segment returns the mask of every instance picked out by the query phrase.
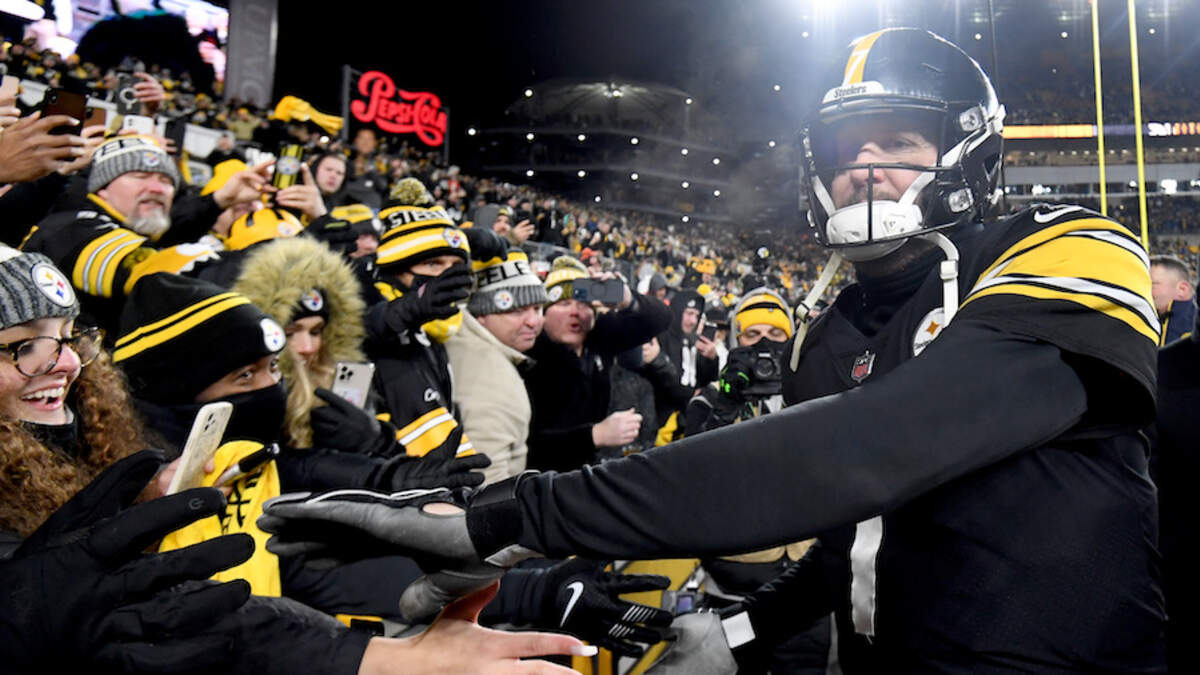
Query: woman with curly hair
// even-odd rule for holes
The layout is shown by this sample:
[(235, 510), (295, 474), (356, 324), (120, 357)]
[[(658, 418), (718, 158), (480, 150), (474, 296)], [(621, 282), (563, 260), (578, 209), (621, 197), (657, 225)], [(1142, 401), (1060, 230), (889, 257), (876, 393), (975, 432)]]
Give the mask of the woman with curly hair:
[(0, 501), (0, 529), (26, 536), (112, 462), (145, 448), (143, 426), (137, 418), (123, 378), (101, 346), (102, 333), (98, 329), (76, 326), (79, 306), (69, 281), (41, 254), (19, 252), (0, 247), (0, 491), (9, 498)]

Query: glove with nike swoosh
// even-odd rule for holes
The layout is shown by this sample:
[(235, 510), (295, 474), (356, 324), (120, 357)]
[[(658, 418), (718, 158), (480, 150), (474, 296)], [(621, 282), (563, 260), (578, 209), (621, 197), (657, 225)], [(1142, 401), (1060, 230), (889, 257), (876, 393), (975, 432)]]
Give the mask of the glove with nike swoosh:
[(669, 586), (670, 578), (658, 575), (625, 575), (605, 570), (606, 563), (573, 557), (545, 570), (541, 620), (533, 622), (536, 627), (544, 629), (561, 629), (618, 655), (637, 657), (645, 651), (635, 643), (655, 644), (664, 638), (662, 630), (671, 624), (673, 616), (666, 610), (620, 599), (622, 594), (662, 590)]

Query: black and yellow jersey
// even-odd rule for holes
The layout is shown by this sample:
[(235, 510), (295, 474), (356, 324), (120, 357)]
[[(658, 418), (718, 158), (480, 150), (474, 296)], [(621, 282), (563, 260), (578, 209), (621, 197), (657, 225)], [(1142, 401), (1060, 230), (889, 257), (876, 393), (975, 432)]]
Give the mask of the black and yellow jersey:
[[(513, 518), (523, 524), (515, 543), (537, 552), (623, 559), (729, 555), (819, 536), (819, 562), (807, 555), (794, 569), (819, 569), (777, 605), (787, 609), (772, 622), (801, 631), (810, 618), (833, 609), (837, 615), (844, 672), (1164, 672), (1164, 612), (1155, 539), (1155, 489), (1148, 477), (1145, 440), (1138, 431), (1153, 420), (1158, 324), (1152, 307), (1147, 259), (1135, 236), (1121, 225), (1082, 208), (1035, 206), (998, 222), (959, 228), (950, 235), (959, 250), (959, 310), (946, 325), (937, 250), (900, 272), (903, 290), (881, 304), (859, 285), (849, 286), (807, 332), (797, 371), (784, 374), (785, 409), (583, 471), (532, 476), (518, 484)], [(479, 551), (500, 551), (509, 541), (472, 531)]]

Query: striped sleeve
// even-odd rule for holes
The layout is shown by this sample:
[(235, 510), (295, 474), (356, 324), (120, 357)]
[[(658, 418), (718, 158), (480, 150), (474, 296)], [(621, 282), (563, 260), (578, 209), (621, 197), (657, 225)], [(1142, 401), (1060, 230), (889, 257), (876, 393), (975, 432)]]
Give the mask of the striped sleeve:
[[(406, 455), (422, 457), (441, 446), (459, 424), (451, 413), (443, 406), (439, 406), (420, 416), (403, 427), (397, 429), (396, 436), (399, 443), (405, 447)], [(460, 457), (475, 454), (473, 446), (464, 433), (455, 454)]]
[(126, 258), (139, 249), (147, 239), (121, 227), (110, 230), (91, 240), (81, 249), (72, 266), (72, 282), (76, 289), (90, 295), (109, 298), (113, 296), (114, 287), (121, 289), (122, 284), (116, 284), (118, 273), (126, 271), (122, 264)]
[(960, 318), (972, 317), (1111, 363), (1138, 379), (1151, 393), (1154, 389), (1155, 351), (1161, 329), (1150, 294), (1149, 257), (1139, 241), (1119, 223), (1084, 212), (1079, 217), (1053, 219), (1049, 225), (1034, 225), (1031, 232), (1022, 233), (982, 271), (962, 302)]

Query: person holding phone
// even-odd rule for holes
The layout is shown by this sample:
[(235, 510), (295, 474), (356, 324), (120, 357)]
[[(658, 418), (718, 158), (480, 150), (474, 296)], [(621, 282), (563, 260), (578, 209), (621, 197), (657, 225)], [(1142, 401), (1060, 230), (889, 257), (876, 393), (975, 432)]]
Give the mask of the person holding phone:
[[(576, 299), (574, 287), (576, 281), (590, 278), (586, 268), (575, 258), (562, 256), (554, 260), (545, 281), (547, 301), (543, 331), (527, 354), (535, 361), (524, 377), (532, 405), (528, 466), (535, 469), (569, 470), (599, 461), (598, 449), (624, 446), (637, 438), (642, 416), (632, 410), (609, 412), (611, 392), (610, 370), (617, 355), (645, 343), (668, 327), (671, 319), (670, 310), (657, 301), (637, 294), (625, 285), (621, 300), (608, 311), (599, 314), (589, 302)], [(616, 278), (610, 272), (601, 277)]]
[(678, 372), (678, 379), (668, 385), (655, 384), (656, 417), (661, 423), (658, 446), (682, 436), (683, 426), (682, 413), (691, 398), (701, 389), (717, 378), (718, 364), (715, 341), (701, 334), (704, 323), (706, 304), (704, 297), (695, 290), (681, 290), (672, 300), (670, 307), (673, 316), (671, 326), (657, 337), (662, 352)]

